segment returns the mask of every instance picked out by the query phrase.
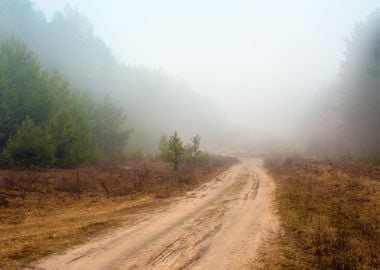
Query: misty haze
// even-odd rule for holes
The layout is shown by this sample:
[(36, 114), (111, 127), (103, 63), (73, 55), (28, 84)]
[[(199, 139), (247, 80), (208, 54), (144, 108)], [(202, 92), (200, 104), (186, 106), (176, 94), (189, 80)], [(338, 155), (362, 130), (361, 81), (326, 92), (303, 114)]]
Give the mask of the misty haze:
[(0, 269), (329, 269), (380, 269), (380, 2), (373, 0), (354, 1), (272, 0), (267, 1), (165, 0), (0, 0)]

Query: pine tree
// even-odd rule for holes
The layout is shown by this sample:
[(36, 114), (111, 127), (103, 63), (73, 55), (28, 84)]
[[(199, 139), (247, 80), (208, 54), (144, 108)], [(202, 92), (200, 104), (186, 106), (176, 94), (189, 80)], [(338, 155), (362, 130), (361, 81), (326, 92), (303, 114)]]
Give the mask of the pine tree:
[(173, 164), (173, 169), (177, 172), (179, 164), (183, 159), (185, 150), (182, 142), (180, 138), (177, 133), (178, 132), (174, 132), (174, 135), (170, 136), (168, 140), (166, 136), (162, 136), (160, 143), (160, 154), (162, 159)]
[(49, 166), (53, 164), (55, 160), (54, 154), (55, 152), (55, 148), (47, 131), (43, 128), (36, 126), (33, 120), (28, 117), (23, 121), (21, 126), (13, 137), (11, 137), (4, 151), (4, 156), (11, 165), (22, 166)]

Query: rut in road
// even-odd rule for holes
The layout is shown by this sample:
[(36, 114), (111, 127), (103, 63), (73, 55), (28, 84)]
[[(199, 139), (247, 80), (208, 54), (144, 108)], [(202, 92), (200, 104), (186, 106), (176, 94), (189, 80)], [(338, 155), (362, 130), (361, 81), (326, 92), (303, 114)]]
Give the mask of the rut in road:
[(38, 267), (42, 269), (242, 269), (247, 268), (254, 260), (260, 245), (270, 232), (277, 230), (278, 223), (272, 209), (272, 192), (274, 188), (274, 183), (266, 174), (262, 167), (261, 160), (253, 159), (246, 159), (220, 175), (215, 179), (183, 197), (165, 211), (156, 214), (138, 224), (118, 230), (105, 238), (95, 240), (63, 255), (54, 256), (42, 261)]

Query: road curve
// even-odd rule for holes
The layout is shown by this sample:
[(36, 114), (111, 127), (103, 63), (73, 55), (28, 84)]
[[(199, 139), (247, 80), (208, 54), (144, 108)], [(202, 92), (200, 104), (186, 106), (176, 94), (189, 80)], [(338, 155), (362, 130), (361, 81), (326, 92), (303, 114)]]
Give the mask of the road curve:
[(252, 268), (260, 245), (269, 233), (277, 229), (277, 221), (272, 209), (272, 192), (274, 188), (274, 184), (263, 168), (261, 160), (255, 159), (246, 159), (220, 175), (210, 182), (183, 197), (165, 211), (158, 213), (135, 225), (119, 229), (106, 237), (94, 240), (85, 245), (69, 251), (65, 254), (47, 258), (38, 265), (38, 269), (63, 269), (67, 270), (88, 269), (97, 270), (102, 269), (239, 269)]

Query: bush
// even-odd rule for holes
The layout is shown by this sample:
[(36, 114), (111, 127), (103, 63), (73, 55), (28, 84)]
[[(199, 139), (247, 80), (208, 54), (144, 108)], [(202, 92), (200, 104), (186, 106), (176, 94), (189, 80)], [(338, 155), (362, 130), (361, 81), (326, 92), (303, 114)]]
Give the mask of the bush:
[(205, 151), (201, 151), (200, 148), (200, 144), (201, 138), (198, 134), (191, 139), (191, 143), (186, 145), (185, 148), (185, 161), (193, 165), (205, 164), (206, 163), (210, 161), (210, 157), (208, 153)]
[(169, 137), (169, 138), (165, 135), (161, 137), (159, 148), (160, 152), (159, 156), (161, 160), (173, 163), (174, 170), (178, 170), (179, 163), (184, 162), (194, 166), (199, 165), (204, 165), (210, 162), (211, 158), (209, 154), (205, 151), (200, 151), (200, 144), (201, 138), (198, 134), (192, 138), (190, 143), (184, 146), (176, 131), (173, 135)]
[(173, 168), (174, 170), (178, 170), (178, 166), (179, 164), (183, 159), (184, 154), (185, 150), (183, 146), (183, 144), (180, 138), (177, 133), (178, 132), (174, 132), (174, 135), (170, 136), (169, 139), (165, 135), (161, 137), (159, 150), (160, 148), (160, 154), (161, 158), (165, 161), (170, 162), (173, 164)]
[(34, 121), (27, 117), (22, 124), (15, 135), (11, 137), (4, 151), (4, 155), (6, 159), (11, 165), (24, 166), (49, 166), (54, 163), (55, 157), (54, 158), (55, 151), (55, 147), (45, 129), (35, 125)]
[(82, 161), (87, 159), (88, 155), (89, 144), (89, 140), (85, 139), (89, 132), (80, 132), (78, 125), (83, 127), (85, 123), (84, 122), (76, 123), (79, 121), (75, 121), (73, 114), (67, 111), (63, 111), (59, 113), (48, 122), (47, 128), (50, 138), (54, 141), (55, 147), (55, 156), (56, 160), (55, 164), (61, 166), (68, 166), (78, 164)]

